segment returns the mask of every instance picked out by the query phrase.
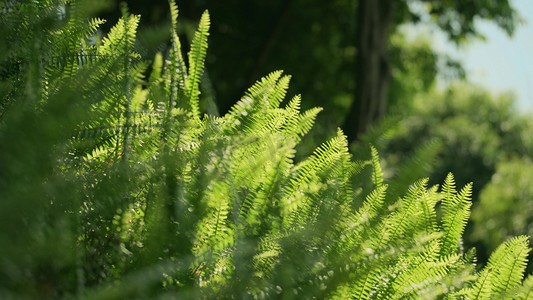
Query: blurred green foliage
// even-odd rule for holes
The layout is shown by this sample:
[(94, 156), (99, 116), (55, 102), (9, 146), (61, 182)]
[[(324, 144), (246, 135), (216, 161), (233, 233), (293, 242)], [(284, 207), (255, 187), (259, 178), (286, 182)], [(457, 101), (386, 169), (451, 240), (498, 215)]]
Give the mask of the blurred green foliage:
[(390, 42), (391, 46), (392, 76), (390, 88), (389, 101), (391, 113), (397, 113), (403, 110), (409, 110), (414, 99), (419, 94), (427, 92), (434, 88), (438, 74), (444, 70), (438, 68), (439, 60), (445, 59), (433, 51), (429, 38), (419, 37), (413, 41), (407, 41), (404, 34), (399, 32), (391, 36)]

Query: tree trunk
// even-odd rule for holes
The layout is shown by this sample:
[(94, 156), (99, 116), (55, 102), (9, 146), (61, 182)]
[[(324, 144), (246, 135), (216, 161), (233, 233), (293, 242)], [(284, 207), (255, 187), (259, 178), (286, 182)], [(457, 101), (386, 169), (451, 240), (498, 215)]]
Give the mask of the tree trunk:
[(371, 124), (383, 116), (386, 112), (388, 88), (391, 76), (391, 69), (388, 54), (389, 31), (393, 16), (393, 0), (360, 0), (358, 10), (358, 24), (356, 40), (357, 52), (355, 75), (356, 80), (355, 97), (343, 126), (345, 132), (350, 142), (358, 140), (361, 134), (365, 132)]

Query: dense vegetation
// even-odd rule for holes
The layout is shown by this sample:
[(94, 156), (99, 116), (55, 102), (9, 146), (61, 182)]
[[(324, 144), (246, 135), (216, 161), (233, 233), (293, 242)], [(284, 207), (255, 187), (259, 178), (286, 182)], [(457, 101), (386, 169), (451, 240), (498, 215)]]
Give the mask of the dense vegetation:
[[(465, 236), (465, 242), (468, 247), (476, 246), (480, 260), (485, 262), (490, 253), (502, 242), (515, 235), (532, 233), (533, 212), (529, 201), (531, 176), (530, 162), (533, 151), (533, 139), (530, 133), (533, 129), (533, 120), (528, 116), (517, 113), (512, 94), (504, 94), (496, 97), (481, 89), (470, 84), (457, 84), (442, 92), (422, 93), (413, 98), (411, 107), (404, 109), (405, 113), (390, 118), (398, 122), (387, 130), (388, 137), (381, 142), (373, 142), (383, 154), (388, 166), (396, 166), (407, 157), (420, 145), (437, 143), (435, 152), (425, 160), (433, 163), (426, 173), (431, 179), (430, 184), (436, 184), (452, 169), (458, 184), (463, 185), (475, 179), (473, 202), (473, 218)], [(530, 262), (529, 270), (533, 272), (533, 266)], [(433, 102), (428, 106), (428, 98)]]
[(73, 1), (67, 5), (61, 1), (19, 2), (3, 2), (1, 38), (2, 86), (0, 132), (0, 296), (4, 298), (84, 298), (105, 299), (177, 297), (186, 298), (366, 298), (529, 299), (533, 284), (533, 276), (524, 278), (530, 239), (523, 235), (508, 239), (493, 252), (486, 266), (476, 269), (475, 252), (463, 247), (462, 236), (470, 213), (472, 183), (456, 190), (454, 177), (449, 173), (440, 187), (421, 177), (427, 171), (416, 163), (398, 169), (395, 177), (385, 180), (377, 150), (367, 144), (368, 158), (355, 162), (349, 152), (347, 139), (341, 130), (307, 157), (297, 161), (295, 148), (310, 130), (320, 109), (316, 107), (302, 112), (300, 95), (286, 98), (290, 77), (277, 70), (254, 84), (224, 116), (202, 115), (200, 84), (204, 68), (210, 24), (208, 11), (203, 14), (186, 58), (176, 31), (178, 8), (171, 2), (171, 46), (167, 54), (157, 54), (150, 63), (142, 57), (135, 37), (140, 16), (131, 15), (123, 6), (123, 17), (102, 40), (95, 35), (103, 20), (91, 18), (99, 1)]

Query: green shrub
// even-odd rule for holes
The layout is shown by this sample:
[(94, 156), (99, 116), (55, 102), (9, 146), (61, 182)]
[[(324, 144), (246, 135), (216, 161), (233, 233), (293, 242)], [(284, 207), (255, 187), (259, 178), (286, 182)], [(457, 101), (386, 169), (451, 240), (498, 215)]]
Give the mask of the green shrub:
[(439, 182), (451, 170), (456, 176), (457, 182), (463, 184), (475, 180), (476, 185), (475, 190), (479, 192), (490, 179), (498, 163), (508, 160), (514, 156), (528, 156), (533, 150), (533, 141), (529, 134), (533, 125), (530, 118), (519, 114), (516, 109), (512, 95), (506, 94), (494, 96), (487, 91), (469, 84), (457, 84), (442, 92), (434, 91), (430, 93), (418, 95), (413, 102), (411, 109), (405, 109), (409, 112), (403, 117), (383, 148), (392, 164), (401, 159), (418, 146), (431, 139), (441, 141), (443, 146), (437, 158), (434, 170), (431, 174), (434, 182)]
[(521, 159), (516, 158), (509, 161), (497, 164), (496, 171), (491, 180), (483, 189), (480, 195), (480, 200), (477, 206), (473, 211), (472, 218), (474, 223), (472, 235), (473, 239), (480, 241), (487, 246), (490, 251), (494, 250), (500, 243), (516, 235), (526, 234), (531, 236), (533, 233), (533, 203), (531, 200), (533, 196), (533, 164), (529, 159), (525, 158)]
[[(471, 183), (456, 191), (453, 175), (448, 175), (442, 187), (429, 186), (426, 178), (391, 190), (384, 181), (377, 152), (373, 147), (368, 161), (352, 162), (345, 136), (340, 132), (303, 161), (295, 162), (295, 147), (311, 128), (320, 108), (300, 112), (300, 96), (296, 96), (283, 105), (290, 78), (276, 71), (255, 83), (225, 117), (201, 116), (199, 84), (207, 47), (209, 13), (202, 16), (185, 64), (176, 32), (177, 7), (170, 2), (172, 21), (172, 45), (164, 60), (162, 55), (155, 56), (148, 79), (143, 76), (149, 65), (136, 52), (135, 33), (139, 18), (126, 13), (104, 40), (90, 44), (100, 20), (86, 21), (95, 5), (91, 1), (43, 2), (3, 2), (3, 29), (2, 80), (4, 88), (0, 126), (0, 261), (0, 294), (2, 298), (78, 298), (111, 299), (138, 298), (348, 298), (365, 299), (416, 298), (485, 299), (496, 297), (527, 299), (533, 283), (531, 276), (522, 284), (528, 249), (527, 236), (514, 237), (498, 247), (486, 268), (476, 272), (473, 252), (464, 253), (461, 239), (470, 211)], [(372, 169), (372, 177), (362, 181), (357, 176), (364, 167)], [(373, 185), (370, 192), (360, 188), (369, 182)], [(442, 206), (442, 217), (436, 214), (435, 205)]]
[[(518, 221), (531, 219), (532, 215), (526, 202), (515, 202), (516, 194), (527, 194), (527, 181), (529, 177), (526, 170), (527, 163), (515, 171), (510, 170), (511, 166), (520, 166), (512, 161), (523, 159), (527, 161), (533, 151), (533, 140), (530, 133), (533, 128), (533, 119), (529, 116), (520, 114), (516, 109), (512, 95), (506, 94), (495, 96), (480, 88), (470, 85), (455, 85), (442, 92), (434, 92), (417, 96), (407, 114), (394, 123), (393, 130), (389, 130), (389, 138), (384, 141), (379, 148), (383, 154), (388, 166), (394, 167), (404, 160), (406, 156), (428, 141), (438, 141), (441, 146), (435, 157), (424, 157), (425, 162), (434, 162), (433, 168), (423, 175), (431, 178), (430, 184), (436, 184), (451, 171), (460, 185), (474, 180), (473, 214), (475, 223), (468, 227), (465, 236), (466, 247), (476, 246), (480, 262), (484, 264), (495, 247), (509, 237), (515, 235), (528, 233), (528, 222)], [(506, 175), (500, 179), (497, 190), (489, 187), (503, 166)], [(487, 204), (494, 201), (486, 200), (486, 204), (478, 204), (481, 194), (485, 198), (497, 199), (498, 205)], [(521, 173), (522, 187), (518, 188), (518, 181), (511, 179)], [(496, 239), (496, 231), (508, 232)], [(491, 224), (495, 229), (486, 228), (485, 224)], [(512, 214), (500, 215), (503, 210)], [(498, 218), (497, 224), (489, 220)]]

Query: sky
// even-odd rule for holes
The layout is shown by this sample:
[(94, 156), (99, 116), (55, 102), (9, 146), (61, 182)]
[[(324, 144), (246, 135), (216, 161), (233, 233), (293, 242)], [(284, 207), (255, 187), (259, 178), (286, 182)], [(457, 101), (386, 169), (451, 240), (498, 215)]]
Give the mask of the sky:
[[(483, 40), (475, 40), (470, 42), (465, 46), (458, 49), (452, 43), (447, 41), (443, 34), (431, 34), (433, 45), (437, 51), (446, 53), (462, 62), (463, 67), (465, 68), (468, 80), (485, 88), (494, 93), (513, 92), (517, 99), (517, 108), (533, 114), (533, 0), (511, 0), (513, 6), (523, 18), (525, 22), (517, 27), (513, 37), (508, 37), (504, 31), (489, 21), (478, 21), (477, 28), (487, 38)], [(439, 82), (438, 86), (446, 85), (446, 83)]]

